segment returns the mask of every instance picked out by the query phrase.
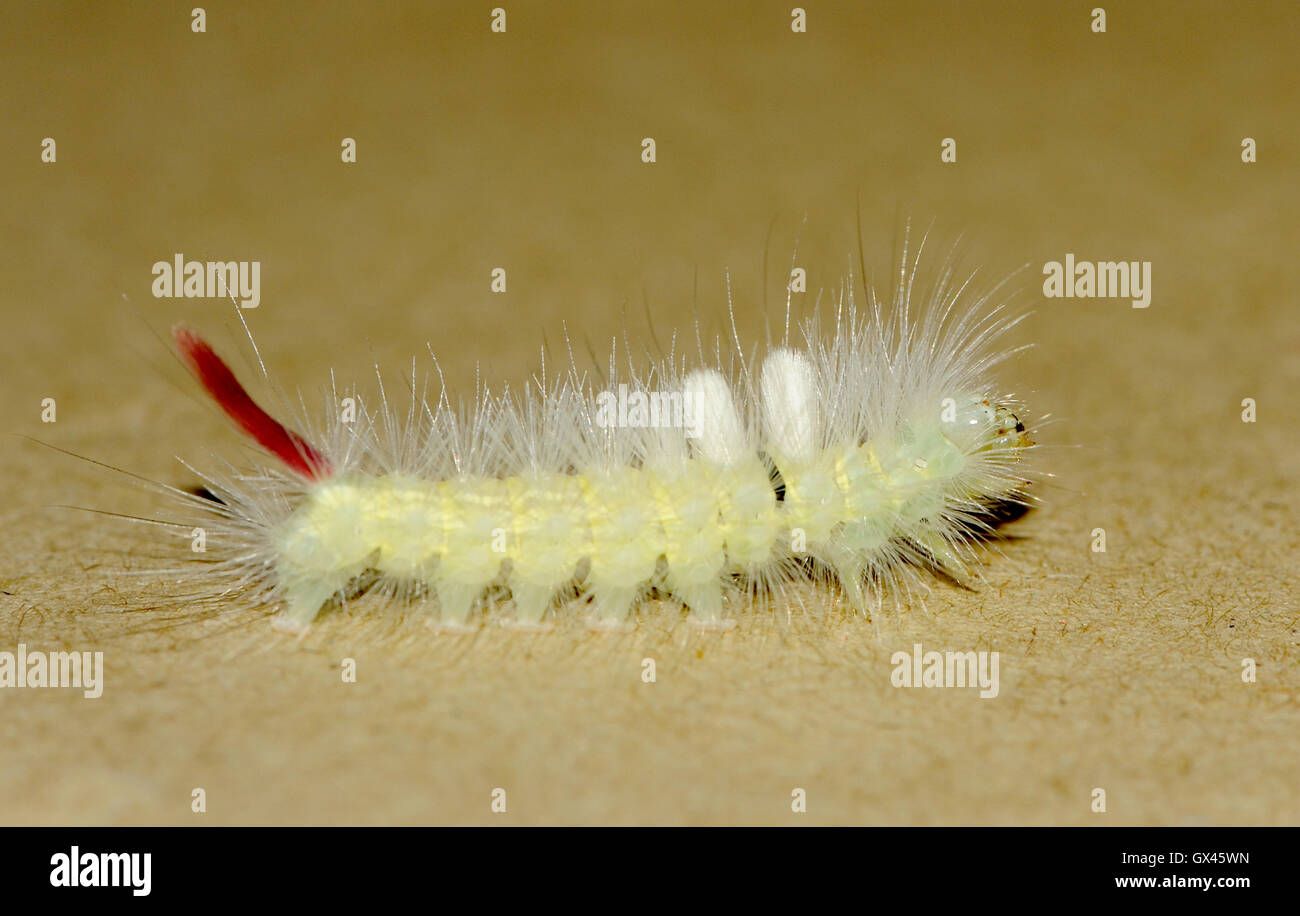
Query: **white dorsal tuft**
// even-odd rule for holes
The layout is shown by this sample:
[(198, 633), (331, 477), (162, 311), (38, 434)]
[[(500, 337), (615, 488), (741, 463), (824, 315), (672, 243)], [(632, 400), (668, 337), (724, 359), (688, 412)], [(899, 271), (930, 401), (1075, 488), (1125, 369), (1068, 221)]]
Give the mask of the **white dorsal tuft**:
[(771, 352), (763, 363), (760, 385), (763, 414), (772, 445), (782, 457), (802, 462), (811, 460), (818, 446), (819, 416), (816, 386), (812, 364), (804, 353), (782, 347)]
[(749, 443), (735, 406), (730, 385), (719, 371), (712, 369), (693, 370), (683, 381), (684, 407), (688, 421), (688, 432), (696, 435), (693, 441), (694, 452), (710, 462), (722, 466), (731, 466), (753, 455), (753, 450)]

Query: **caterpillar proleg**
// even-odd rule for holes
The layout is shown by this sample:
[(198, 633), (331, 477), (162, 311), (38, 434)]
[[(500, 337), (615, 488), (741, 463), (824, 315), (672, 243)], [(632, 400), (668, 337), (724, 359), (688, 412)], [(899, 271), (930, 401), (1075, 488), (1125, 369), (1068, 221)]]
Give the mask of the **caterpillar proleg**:
[(537, 377), (523, 395), (480, 393), (468, 406), (443, 393), (431, 404), (414, 383), (409, 408), (362, 406), (354, 419), (340, 419), (336, 395), (328, 399), (325, 423), (290, 430), (258, 407), (207, 342), (182, 325), (173, 330), (176, 347), (201, 385), (240, 428), (276, 460), (252, 471), (204, 473), (213, 500), (190, 500), (206, 517), (208, 570), (233, 582), (253, 600), (280, 607), (279, 626), (302, 631), (331, 603), (369, 584), (426, 610), (446, 630), (473, 627), (489, 590), (511, 597), (501, 619), (519, 627), (540, 627), (578, 601), (594, 627), (622, 627), (647, 594), (671, 597), (702, 626), (725, 626), (737, 602), (769, 596), (796, 580), (836, 580), (853, 609), (869, 616), (890, 588), (913, 581), (925, 567), (961, 583), (970, 581), (974, 542), (1030, 498), (1024, 458), (1032, 446), (1020, 401), (996, 389), (990, 370), (1008, 354), (1002, 335), (1019, 320), (986, 294), (975, 298), (946, 269), (922, 308), (912, 301), (915, 269), (905, 261), (893, 294), (859, 307), (850, 282), (840, 294), (828, 332), (814, 316), (793, 340), (789, 329), (756, 363), (736, 345), (728, 365), (720, 358), (691, 367), (675, 352), (621, 378), (613, 370), (601, 386), (574, 366), (557, 378)]

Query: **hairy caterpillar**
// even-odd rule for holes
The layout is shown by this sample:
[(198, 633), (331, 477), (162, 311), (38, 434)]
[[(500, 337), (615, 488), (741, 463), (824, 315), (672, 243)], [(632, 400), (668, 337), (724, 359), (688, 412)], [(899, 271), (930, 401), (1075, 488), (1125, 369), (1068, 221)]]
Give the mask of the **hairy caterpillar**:
[(1032, 447), (1019, 402), (994, 390), (989, 371), (1011, 352), (996, 346), (1018, 319), (989, 304), (994, 291), (967, 302), (970, 279), (956, 285), (947, 266), (922, 310), (912, 304), (916, 268), (905, 256), (891, 298), (868, 291), (868, 309), (858, 310), (851, 283), (840, 293), (829, 334), (814, 317), (802, 325), (802, 342), (791, 342), (788, 302), (785, 336), (753, 367), (736, 341), (727, 375), (720, 364), (689, 369), (675, 353), (620, 380), (613, 369), (600, 391), (575, 366), (555, 380), (539, 375), (524, 395), (480, 393), (470, 405), (415, 394), (402, 411), (381, 392), (380, 407), (342, 419), (333, 394), (323, 427), (294, 432), (260, 409), (205, 340), (179, 324), (172, 330), (177, 349), (195, 377), (231, 419), (278, 461), (254, 470), (204, 473), (209, 500), (187, 495), (187, 505), (206, 515), (208, 568), (252, 599), (281, 607), (278, 626), (303, 631), (332, 602), (373, 586), (430, 609), (444, 629), (466, 629), (489, 590), (508, 590), (514, 610), (502, 620), (521, 627), (545, 626), (563, 598), (583, 598), (593, 627), (621, 627), (647, 593), (671, 596), (702, 626), (724, 626), (731, 602), (763, 596), (799, 579), (837, 579), (853, 608), (868, 614), (888, 588), (911, 581), (920, 566), (966, 583), (975, 540), (1029, 504), (1023, 458)]

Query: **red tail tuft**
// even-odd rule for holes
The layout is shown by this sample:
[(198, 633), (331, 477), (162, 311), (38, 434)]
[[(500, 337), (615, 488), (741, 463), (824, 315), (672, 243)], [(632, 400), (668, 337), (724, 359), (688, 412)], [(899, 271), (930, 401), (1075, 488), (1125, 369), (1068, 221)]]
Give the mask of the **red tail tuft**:
[(323, 479), (332, 475), (332, 467), (324, 456), (299, 435), (283, 426), (254, 402), (228, 367), (206, 341), (180, 323), (172, 328), (173, 337), (180, 354), (195, 377), (213, 399), (243, 432), (285, 463), (288, 467), (309, 480)]

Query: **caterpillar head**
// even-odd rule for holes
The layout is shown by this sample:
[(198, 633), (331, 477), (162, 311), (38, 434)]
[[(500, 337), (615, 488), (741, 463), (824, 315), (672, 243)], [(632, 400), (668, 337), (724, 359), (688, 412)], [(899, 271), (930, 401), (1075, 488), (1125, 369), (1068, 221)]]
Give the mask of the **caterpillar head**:
[(1019, 419), (1009, 406), (993, 402), (986, 398), (971, 398), (962, 403), (958, 404), (950, 415), (944, 417), (953, 430), (948, 435), (969, 454), (992, 452), (1010, 459), (1018, 459), (1022, 451), (1034, 445), (1023, 422)]
[(1025, 425), (1008, 406), (1000, 404), (993, 405), (994, 417), (993, 439), (988, 448), (996, 450), (1005, 450), (1013, 452), (1018, 456), (1021, 450), (1031, 447), (1034, 443), (1027, 431)]
[(949, 438), (970, 456), (983, 455), (1001, 468), (989, 482), (1000, 481), (1001, 492), (985, 492), (974, 497), (981, 508), (968, 521), (973, 530), (980, 535), (1006, 522), (1013, 521), (1029, 510), (1032, 500), (1027, 493), (1030, 482), (1011, 471), (1009, 466), (1023, 458), (1023, 452), (1034, 445), (1024, 424), (1009, 406), (981, 397), (972, 397), (958, 407), (950, 421)]

